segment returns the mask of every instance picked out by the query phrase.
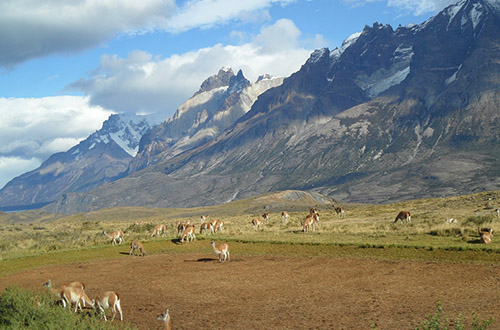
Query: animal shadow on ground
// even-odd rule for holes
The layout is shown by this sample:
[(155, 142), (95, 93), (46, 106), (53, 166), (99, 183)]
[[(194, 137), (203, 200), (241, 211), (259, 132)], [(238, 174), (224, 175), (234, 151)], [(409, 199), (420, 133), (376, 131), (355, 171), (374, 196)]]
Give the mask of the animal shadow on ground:
[(304, 233), (303, 230), (292, 230), (288, 232), (295, 234)]
[(122, 251), (120, 252), (119, 253), (119, 254), (124, 255), (129, 255), (129, 252), (126, 252)]
[(175, 238), (171, 240), (172, 243), (177, 244), (182, 244), (181, 239), (182, 238)]
[(468, 240), (467, 243), (474, 244), (482, 244), (481, 240), (479, 239), (471, 239), (473, 240)]
[[(214, 262), (219, 263), (219, 259), (217, 258), (200, 258), (196, 260), (184, 260), (184, 262), (201, 262), (205, 263), (210, 262)], [(239, 262), (243, 260), (238, 259), (231, 259), (231, 261), (226, 261), (229, 262)]]
[[(195, 261), (197, 262), (214, 262), (219, 260), (216, 258), (200, 258)], [(185, 262), (196, 262), (193, 260), (185, 260)]]

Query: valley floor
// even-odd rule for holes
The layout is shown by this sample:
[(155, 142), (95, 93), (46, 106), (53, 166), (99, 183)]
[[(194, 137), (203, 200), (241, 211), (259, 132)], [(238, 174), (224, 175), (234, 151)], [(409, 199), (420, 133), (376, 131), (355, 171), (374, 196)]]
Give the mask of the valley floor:
[[(174, 329), (371, 329), (372, 323), (379, 329), (414, 329), (428, 314), (436, 312), (436, 302), (441, 301), (445, 316), (455, 319), (461, 313), (469, 323), (474, 312), (482, 319), (495, 317), (492, 329), (500, 329), (500, 291), (496, 289), (500, 281), (500, 269), (499, 265), (398, 260), (383, 260), (372, 258), (311, 256), (256, 255), (238, 254), (237, 250), (232, 251), (231, 262), (220, 264), (208, 248), (207, 253), (159, 254), (143, 257), (126, 257), (43, 267), (4, 276), (0, 280), (0, 289), (11, 284), (41, 290), (41, 284), (50, 278), (57, 285), (76, 280), (84, 282), (91, 298), (101, 291), (115, 290), (120, 293), (125, 320), (142, 329), (161, 329), (163, 325), (155, 316), (169, 308)], [(116, 248), (117, 254), (129, 253), (126, 246)], [(198, 241), (189, 244), (208, 244)]]

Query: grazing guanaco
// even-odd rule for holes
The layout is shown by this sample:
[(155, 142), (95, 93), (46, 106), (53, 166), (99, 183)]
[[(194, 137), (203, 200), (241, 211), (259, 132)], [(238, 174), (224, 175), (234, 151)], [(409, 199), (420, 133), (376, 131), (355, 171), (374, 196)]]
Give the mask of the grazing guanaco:
[(345, 212), (343, 207), (335, 207), (335, 210), (338, 217), (342, 217), (345, 216)]
[(120, 315), (120, 320), (123, 321), (123, 316), (120, 302), (120, 298), (118, 293), (113, 291), (107, 291), (95, 297), (94, 301), (97, 305), (98, 310), (103, 314), (105, 322), (107, 320), (105, 310), (111, 307), (112, 313), (112, 317), (111, 321), (113, 321), (116, 315), (117, 310)]
[(203, 222), (200, 227), (200, 234), (203, 234), (203, 232), (208, 231), (213, 234), (214, 233), (214, 229), (213, 225), (209, 222)]
[(215, 231), (215, 229), (216, 225), (219, 220), (220, 219), (213, 219), (209, 221), (209, 223)]
[(130, 255), (134, 255), (135, 257), (135, 250), (138, 250), (140, 256), (145, 256), (146, 254), (146, 252), (142, 243), (138, 241), (134, 241), (130, 243), (131, 250), (130, 248), (129, 256)]
[(165, 329), (167, 330), (171, 330), (172, 328), (171, 324), (171, 320), (169, 312), (169, 309), (167, 309), (165, 313), (161, 314), (160, 313), (157, 317), (157, 320), (159, 320), (163, 321), (165, 325)]
[(288, 212), (284, 211), (283, 211), (281, 216), (282, 222), (282, 224), (287, 224), (288, 221), (290, 216), (289, 216)]
[(195, 231), (195, 227), (192, 225), (190, 225), (186, 227), (182, 235), (181, 242), (182, 243), (184, 243), (184, 241), (187, 237), (187, 243), (196, 239)]
[(214, 227), (214, 233), (217, 233), (219, 231), (224, 231), (224, 222), (219, 220), (217, 220)]
[(307, 215), (304, 221), (303, 226), (303, 232), (309, 231), (309, 229), (315, 230), (315, 228), (319, 221), (319, 214), (315, 213), (313, 214), (311, 214)]
[(213, 248), (215, 252), (218, 256), (219, 258), (219, 262), (225, 262), (226, 260), (230, 260), (230, 258), (229, 245), (226, 243), (222, 243), (217, 246), (216, 247), (215, 243), (213, 239), (210, 244)]
[(394, 221), (394, 223), (397, 223), (399, 219), (400, 220), (402, 225), (406, 219), (407, 224), (408, 223), (411, 223), (411, 215), (409, 211), (400, 211), (396, 217)]
[(260, 218), (254, 218), (252, 221), (252, 225), (256, 227), (258, 228), (256, 229), (260, 229), (260, 227), (264, 227), (265, 224), (264, 223)]
[(184, 222), (177, 221), (178, 236), (182, 235), (182, 234), (186, 228), (190, 225), (191, 225), (191, 221), (189, 220), (188, 220)]
[(166, 234), (166, 226), (162, 224), (159, 224), (155, 226), (151, 234), (151, 237), (155, 236), (159, 236), (162, 235), (164, 237)]
[(262, 216), (265, 222), (268, 223), (270, 219), (270, 214), (271, 213), (267, 212), (263, 214), (262, 215)]
[(70, 306), (75, 303), (75, 314), (79, 308), (82, 312), (81, 302), (83, 302), (85, 307), (86, 303), (87, 304), (93, 307), (95, 303), (89, 299), (84, 290), (78, 287), (64, 287), (60, 293), (62, 304), (65, 309), (66, 305)]
[[(56, 298), (60, 299), (62, 290), (66, 287), (71, 287), (80, 288), (85, 291), (85, 285), (81, 282), (73, 282), (66, 284), (63, 285), (59, 288), (53, 288), (52, 283), (50, 278), (46, 283), (43, 284), (43, 286), (47, 287), (50, 293), (51, 292)], [(83, 301), (83, 305), (85, 308), (85, 301)]]
[(60, 298), (60, 294), (61, 290), (65, 287), (78, 287), (82, 289), (83, 291), (85, 288), (85, 287), (84, 283), (80, 282), (73, 282), (66, 284), (62, 285), (59, 289), (53, 288), (52, 283), (50, 278), (46, 283), (43, 284), (43, 286), (47, 287), (49, 291), (50, 292), (57, 297)]
[(112, 245), (116, 245), (117, 241), (120, 246), (123, 240), (124, 242), (124, 235), (123, 231), (120, 230), (109, 233), (108, 233), (105, 231), (103, 231), (103, 234), (107, 237), (111, 239), (111, 241)]
[(486, 244), (491, 243), (492, 234), (493, 230), (494, 229), (490, 228), (487, 230), (482, 230), (481, 227), (478, 227), (478, 233), (480, 236), (481, 243)]

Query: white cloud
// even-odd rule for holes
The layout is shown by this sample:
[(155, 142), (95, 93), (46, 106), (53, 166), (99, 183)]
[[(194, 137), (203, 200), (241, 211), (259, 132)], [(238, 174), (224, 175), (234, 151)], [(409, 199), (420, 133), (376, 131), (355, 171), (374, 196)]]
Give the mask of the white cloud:
[[(251, 42), (237, 46), (219, 44), (187, 53), (173, 55), (167, 58), (158, 58), (142, 51), (131, 52), (127, 58), (121, 58), (116, 55), (106, 55), (102, 57), (100, 66), (91, 77), (74, 82), (69, 88), (81, 90), (90, 96), (91, 103), (122, 112), (134, 113), (141, 112), (147, 113), (160, 112), (163, 120), (170, 116), (174, 110), (191, 96), (205, 79), (214, 74), (223, 66), (230, 66), (235, 70), (242, 69), (245, 76), (252, 81), (262, 74), (267, 73), (277, 76), (287, 76), (299, 69), (313, 51), (299, 46), (300, 32), (293, 22), (283, 18), (272, 25), (262, 28), (261, 33)], [(316, 36), (318, 40), (323, 38)]]
[(26, 172), (34, 169), (40, 166), (41, 163), (39, 159), (34, 157), (26, 159), (19, 157), (0, 157), (0, 189), (9, 181), (14, 177), (18, 176)]
[(139, 33), (146, 30), (166, 28), (167, 19), (175, 8), (174, 0), (82, 0), (78, 1), (56, 0), (47, 1), (29, 0), (2, 0), (0, 4), (0, 66), (10, 67), (33, 58), (45, 56), (51, 54), (77, 52), (97, 45), (110, 39), (116, 34), (125, 33)]
[(387, 6), (396, 8), (401, 11), (407, 13), (417, 16), (427, 13), (435, 13), (454, 3), (455, 3), (459, 0), (342, 0), (346, 4), (355, 7), (364, 5), (368, 3), (379, 2), (386, 2)]
[(457, 2), (457, 0), (388, 0), (388, 6), (395, 7), (401, 10), (406, 11), (410, 11), (415, 15), (419, 15), (432, 12), (437, 12), (452, 4)]
[(284, 50), (299, 48), (298, 46), (300, 31), (291, 20), (285, 19), (279, 19), (274, 25), (262, 28), (260, 34), (254, 39), (254, 44), (260, 47), (263, 53), (278, 53)]
[[(171, 32), (181, 32), (196, 28), (209, 28), (218, 25), (225, 24), (233, 20), (246, 21), (250, 21), (266, 19), (270, 19), (269, 13), (263, 8), (267, 8), (274, 4), (281, 4), (283, 5), (297, 1), (295, 0), (258, 0), (246, 1), (224, 0), (193, 0), (188, 2), (183, 6), (178, 8), (174, 16), (167, 22), (167, 30)], [(254, 14), (258, 11), (258, 15)]]
[[(60, 96), (58, 97), (32, 98), (0, 98), (0, 158), (4, 160), (0, 171), (0, 176), (7, 177), (7, 173), (12, 173), (31, 165), (37, 166), (55, 152), (65, 151), (101, 127), (104, 121), (112, 112), (97, 106), (89, 106), (88, 98), (73, 96)], [(13, 167), (15, 163), (26, 164), (18, 169)]]

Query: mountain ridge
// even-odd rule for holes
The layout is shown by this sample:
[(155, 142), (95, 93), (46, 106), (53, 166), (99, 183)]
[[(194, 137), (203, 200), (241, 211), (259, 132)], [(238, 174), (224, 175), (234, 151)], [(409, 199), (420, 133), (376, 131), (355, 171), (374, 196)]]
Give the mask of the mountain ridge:
[[(274, 191), (292, 189), (318, 192), (337, 200), (352, 202), (391, 202), (405, 199), (459, 194), (500, 188), (500, 170), (496, 164), (500, 161), (500, 115), (497, 110), (500, 104), (500, 18), (498, 0), (464, 0), (450, 6), (421, 24), (394, 29), (389, 25), (376, 23), (347, 38), (340, 49), (330, 50), (326, 48), (316, 50), (297, 72), (284, 79), (283, 83), (261, 94), (248, 111), (210, 140), (168, 156), (169, 148), (162, 149), (146, 158), (148, 166), (138, 167), (126, 177), (82, 194), (69, 193), (45, 208), (54, 212), (76, 212), (122, 205), (144, 205), (160, 207), (185, 207), (217, 204)], [(142, 148), (148, 149), (148, 141), (144, 140)]]

